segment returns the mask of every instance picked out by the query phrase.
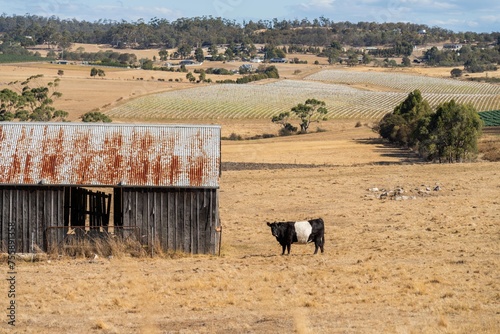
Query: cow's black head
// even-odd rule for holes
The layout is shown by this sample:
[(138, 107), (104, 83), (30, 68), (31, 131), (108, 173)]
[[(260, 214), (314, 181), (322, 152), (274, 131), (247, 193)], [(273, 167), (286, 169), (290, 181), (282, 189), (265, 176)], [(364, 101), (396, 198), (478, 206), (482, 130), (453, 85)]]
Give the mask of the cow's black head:
[(277, 238), (280, 237), (280, 224), (275, 222), (271, 223), (267, 222), (267, 224), (271, 229), (272, 235)]

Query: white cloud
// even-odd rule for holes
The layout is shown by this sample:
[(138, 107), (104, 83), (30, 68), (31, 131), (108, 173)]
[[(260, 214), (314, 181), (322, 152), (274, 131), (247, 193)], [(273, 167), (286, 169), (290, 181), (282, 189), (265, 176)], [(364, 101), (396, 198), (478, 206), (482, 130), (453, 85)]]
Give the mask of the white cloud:
[(305, 9), (316, 9), (314, 10), (321, 9), (332, 9), (334, 6), (335, 0), (311, 0), (307, 3), (301, 3), (301, 7)]

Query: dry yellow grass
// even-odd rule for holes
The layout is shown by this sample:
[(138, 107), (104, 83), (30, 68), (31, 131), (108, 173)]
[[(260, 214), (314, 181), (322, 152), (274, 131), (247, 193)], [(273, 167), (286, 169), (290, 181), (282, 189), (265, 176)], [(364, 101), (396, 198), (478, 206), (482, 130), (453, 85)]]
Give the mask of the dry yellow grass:
[[(260, 170), (234, 170), (222, 172), (220, 193), (220, 211), (223, 227), (221, 256), (165, 256), (157, 258), (120, 256), (99, 259), (57, 257), (37, 262), (17, 261), (16, 289), (17, 317), (16, 328), (9, 327), (5, 316), (0, 325), (0, 332), (38, 333), (413, 333), (498, 333), (500, 329), (500, 224), (500, 181), (498, 163), (485, 162), (444, 165), (415, 163), (409, 152), (382, 145), (368, 126), (355, 127), (355, 121), (333, 122), (321, 124), (328, 132), (282, 138), (221, 143), (223, 162), (251, 162), (264, 164)], [(130, 97), (134, 91), (154, 92), (156, 88), (147, 88), (131, 78), (129, 72), (110, 71), (103, 80), (85, 78), (87, 69), (65, 67), (61, 89), (74, 117), (83, 111)], [(291, 256), (280, 256), (281, 248), (266, 226), (266, 221), (306, 219), (322, 217), (326, 224), (325, 254), (313, 256), (313, 245), (292, 245)], [(222, 123), (223, 135), (234, 133), (249, 135), (277, 131), (272, 122), (232, 120)], [(1, 82), (45, 71), (47, 76), (56, 75), (57, 67), (33, 65), (18, 67), (0, 66)], [(379, 200), (375, 192), (367, 190), (374, 187), (390, 190), (401, 187), (412, 200)], [(313, 168), (265, 168), (268, 163), (318, 164)], [(0, 279), (0, 307), (7, 308), (7, 279)], [(7, 264), (2, 262), (2, 275), (7, 278)], [(441, 191), (431, 191), (438, 184)]]
[[(499, 201), (500, 189), (498, 163), (476, 163), (451, 165), (396, 163), (410, 159), (405, 152), (369, 142), (375, 135), (366, 127), (354, 128), (345, 123), (343, 131), (336, 131), (333, 124), (330, 132), (266, 140), (223, 143), (223, 161), (240, 161), (243, 153), (253, 156), (253, 162), (265, 163), (299, 161), (306, 164), (316, 154), (322, 158), (316, 162), (338, 165), (334, 167), (240, 171), (225, 171), (221, 180), (221, 217), (223, 225), (222, 257), (192, 256), (145, 258), (53, 259), (49, 262), (18, 262), (17, 331), (31, 333), (166, 333), (288, 332), (307, 333), (443, 333), (497, 333), (499, 329)], [(313, 257), (313, 246), (292, 245), (292, 256), (280, 256), (280, 247), (266, 226), (266, 221), (312, 218), (322, 216), (326, 223), (326, 253)], [(400, 187), (416, 199), (403, 201), (377, 199), (368, 189), (375, 187), (389, 189)], [(315, 149), (323, 135), (324, 149)], [(436, 185), (441, 185), (441, 191), (426, 191)], [(6, 281), (2, 280), (0, 291), (6, 291)], [(348, 155), (349, 147), (358, 154)], [(294, 148), (282, 152), (276, 148)], [(4, 321), (0, 328), (9, 329)]]

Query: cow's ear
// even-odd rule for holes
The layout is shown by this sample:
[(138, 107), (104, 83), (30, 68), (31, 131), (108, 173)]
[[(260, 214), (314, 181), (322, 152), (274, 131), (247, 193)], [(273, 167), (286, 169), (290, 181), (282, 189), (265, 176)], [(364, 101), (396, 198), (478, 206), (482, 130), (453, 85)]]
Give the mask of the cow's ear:
[(267, 224), (268, 226), (272, 226), (271, 225), (268, 221)]

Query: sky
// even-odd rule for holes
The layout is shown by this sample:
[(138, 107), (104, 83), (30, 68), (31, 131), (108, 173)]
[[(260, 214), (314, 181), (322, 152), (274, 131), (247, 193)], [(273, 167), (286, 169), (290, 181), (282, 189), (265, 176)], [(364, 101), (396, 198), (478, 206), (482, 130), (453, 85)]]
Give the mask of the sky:
[(172, 1), (162, 0), (133, 0), (129, 1), (115, 0), (28, 0), (22, 1), (0, 0), (0, 13), (8, 15), (21, 15), (56, 16), (62, 19), (74, 19), (93, 22), (102, 19), (135, 22), (142, 18), (146, 22), (155, 17), (173, 21), (179, 18), (188, 18), (205, 16), (220, 17), (241, 23), (245, 21), (271, 20), (275, 18), (281, 20), (307, 19), (311, 21), (322, 16), (334, 22), (348, 21), (352, 23), (362, 22), (407, 22), (426, 25), (430, 27), (439, 27), (457, 32), (471, 31), (480, 33), (500, 32), (500, 1), (496, 0), (329, 0), (179, 0)]

